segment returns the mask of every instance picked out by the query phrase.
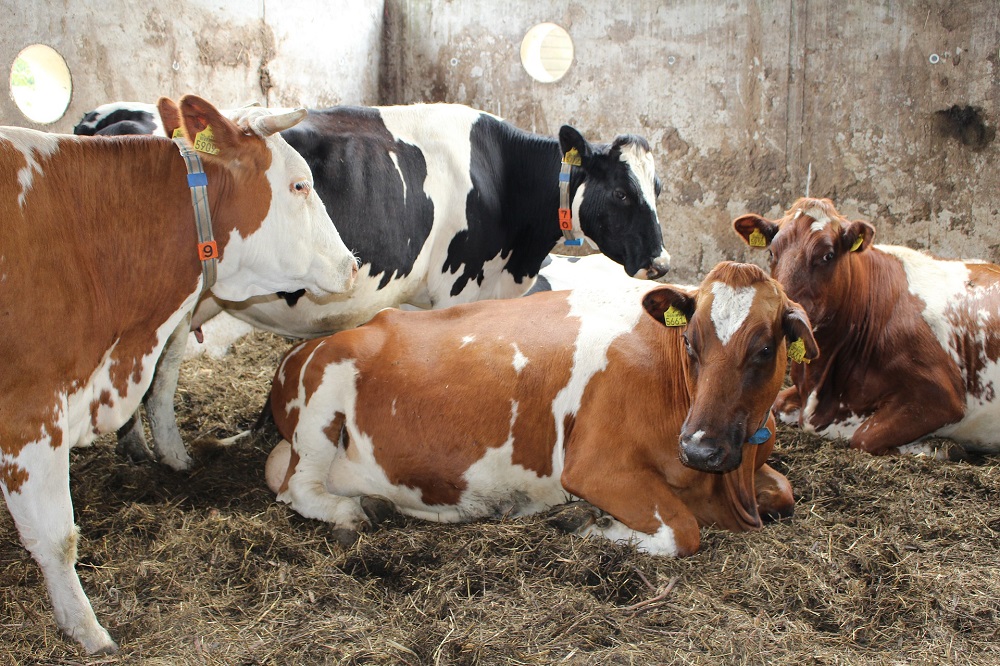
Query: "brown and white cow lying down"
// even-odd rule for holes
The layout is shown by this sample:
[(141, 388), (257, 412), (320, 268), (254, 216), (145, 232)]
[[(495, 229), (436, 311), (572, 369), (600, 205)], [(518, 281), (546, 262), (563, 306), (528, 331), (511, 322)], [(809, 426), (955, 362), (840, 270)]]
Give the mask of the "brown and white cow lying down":
[(785, 376), (787, 340), (803, 339), (810, 358), (817, 354), (807, 317), (761, 269), (751, 265), (724, 263), (714, 269), (696, 292), (672, 286), (545, 292), (510, 301), (486, 301), (435, 312), (383, 311), (361, 328), (302, 343), (288, 353), (275, 375), (270, 403), (282, 440), (271, 453), (265, 470), (269, 486), (301, 515), (352, 529), (368, 521), (360, 500), (370, 495), (385, 497), (403, 513), (425, 519), (450, 522), (507, 514), (527, 514), (580, 497), (611, 516), (587, 525), (582, 532), (634, 543), (641, 550), (666, 555), (690, 555), (700, 547), (699, 526), (713, 524), (736, 532), (760, 527), (762, 516), (790, 516), (794, 503), (788, 479), (765, 464), (774, 442), (770, 408)]
[[(59, 627), (91, 652), (116, 650), (117, 646), (95, 616), (74, 569), (78, 536), (69, 489), (69, 448), (91, 443), (97, 435), (117, 429), (131, 416), (148, 387), (167, 337), (192, 311), (211, 273), (203, 274), (194, 210), (185, 159), (176, 144), (166, 138), (88, 139), (6, 127), (0, 129), (0, 321), (4, 339), (0, 347), (0, 485), (22, 541), (42, 569)], [(178, 107), (164, 98), (159, 111), (171, 131), (180, 124), (188, 138), (211, 127), (217, 155), (201, 154), (203, 173), (193, 169), (196, 196), (207, 178), (207, 198), (218, 259), (214, 294), (235, 299), (303, 287), (319, 295), (349, 290), (358, 271), (355, 260), (338, 235), (312, 186), (307, 164), (277, 134), (306, 115), (304, 111), (274, 117), (252, 109), (234, 124), (201, 98), (187, 96)]]
[(806, 310), (815, 328), (815, 338), (824, 352), (819, 363), (792, 366), (793, 387), (781, 392), (775, 408), (781, 418), (824, 436), (849, 438), (852, 447), (878, 454), (904, 449), (918, 452), (925, 447), (909, 445), (928, 435), (952, 438), (974, 452), (1000, 453), (1000, 266), (974, 261), (943, 260), (903, 247), (871, 244), (876, 230), (868, 222), (845, 220), (828, 199), (800, 199), (779, 220), (770, 221), (758, 215), (744, 215), (733, 222), (736, 231), (752, 246), (771, 249), (771, 273)]

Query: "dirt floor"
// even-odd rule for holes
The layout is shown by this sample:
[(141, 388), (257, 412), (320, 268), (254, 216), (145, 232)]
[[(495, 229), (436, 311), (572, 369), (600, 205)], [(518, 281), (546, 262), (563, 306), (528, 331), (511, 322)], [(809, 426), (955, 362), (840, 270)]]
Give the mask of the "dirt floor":
[[(79, 571), (98, 616), (122, 647), (115, 657), (88, 658), (56, 630), (39, 570), (19, 544), (8, 513), (0, 513), (0, 664), (759, 664), (804, 666), (814, 664), (999, 664), (1000, 658), (1000, 474), (996, 459), (946, 462), (917, 457), (875, 458), (784, 429), (772, 463), (790, 478), (798, 498), (795, 518), (741, 535), (705, 529), (700, 553), (681, 561), (637, 554), (628, 546), (560, 534), (543, 516), (463, 525), (440, 525), (396, 518), (346, 548), (338, 543), (328, 526), (301, 518), (275, 501), (262, 480), (264, 463), (273, 434), (201, 458), (194, 472), (181, 474), (151, 464), (133, 464), (116, 455), (111, 439), (73, 453), (72, 484), (77, 520), (82, 530)], [(178, 400), (185, 437), (230, 435), (253, 424), (285, 343), (267, 334), (252, 334), (225, 361), (197, 360), (185, 363)]]

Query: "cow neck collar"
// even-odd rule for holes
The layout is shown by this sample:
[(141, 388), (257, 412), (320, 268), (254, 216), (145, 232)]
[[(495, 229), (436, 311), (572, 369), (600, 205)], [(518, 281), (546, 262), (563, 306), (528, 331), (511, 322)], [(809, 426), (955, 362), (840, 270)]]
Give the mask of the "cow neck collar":
[(215, 284), (217, 277), (218, 249), (213, 234), (207, 188), (208, 180), (201, 159), (193, 149), (189, 147), (185, 139), (178, 137), (173, 139), (184, 159), (187, 172), (187, 183), (190, 188), (198, 237), (197, 253), (201, 263), (203, 276), (202, 293), (206, 292)]
[(559, 188), (560, 200), (558, 212), (559, 226), (564, 237), (563, 245), (581, 247), (584, 241), (594, 249), (599, 249), (583, 232), (578, 219), (572, 215), (570, 191), (570, 185), (573, 167), (582, 166), (582, 160), (574, 147), (562, 156), (559, 178)]

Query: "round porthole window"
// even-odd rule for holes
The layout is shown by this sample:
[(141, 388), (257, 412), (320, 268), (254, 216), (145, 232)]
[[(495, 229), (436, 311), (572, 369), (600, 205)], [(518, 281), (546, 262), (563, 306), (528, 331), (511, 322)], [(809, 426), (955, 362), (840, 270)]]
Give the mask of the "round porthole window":
[(573, 42), (566, 30), (554, 23), (542, 23), (530, 29), (522, 41), (520, 49), (521, 62), (528, 74), (540, 82), (555, 82), (564, 76), (572, 64), (574, 53)]
[(41, 124), (53, 123), (62, 118), (70, 102), (72, 86), (70, 71), (63, 57), (51, 47), (39, 43), (27, 47), (20, 52), (11, 67), (9, 83), (11, 96), (22, 113), (33, 122)]

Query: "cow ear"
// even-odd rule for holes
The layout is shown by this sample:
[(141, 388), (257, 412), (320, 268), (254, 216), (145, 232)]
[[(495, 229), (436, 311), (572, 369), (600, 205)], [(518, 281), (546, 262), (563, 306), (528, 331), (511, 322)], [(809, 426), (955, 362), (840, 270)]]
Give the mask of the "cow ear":
[(187, 95), (181, 99), (179, 111), (184, 132), (192, 143), (195, 149), (210, 154), (224, 153), (237, 147), (243, 139), (243, 134), (237, 126), (219, 112), (212, 104), (197, 96)]
[(661, 325), (669, 327), (684, 326), (690, 321), (694, 313), (696, 305), (694, 293), (672, 285), (665, 285), (654, 289), (646, 293), (642, 299), (642, 305), (646, 312), (650, 316)]
[(165, 133), (168, 138), (173, 138), (174, 133), (181, 125), (180, 111), (174, 101), (166, 97), (162, 97), (158, 100), (157, 107)]
[(564, 156), (572, 150), (575, 149), (580, 158), (585, 167), (592, 157), (594, 153), (592, 146), (583, 136), (580, 132), (573, 127), (568, 125), (564, 125), (560, 128), (559, 137), (561, 153)]
[(768, 247), (779, 229), (778, 225), (756, 214), (747, 214), (735, 219), (733, 223), (733, 228), (743, 239), (748, 245), (754, 248), (764, 248)]
[[(787, 300), (782, 322), (783, 330), (789, 346), (789, 355), (798, 362), (812, 360), (818, 357), (820, 352), (814, 337), (809, 319), (803, 308), (795, 302)], [(793, 350), (798, 346), (798, 352)], [(801, 340), (801, 346), (798, 345)]]
[(852, 252), (861, 252), (866, 250), (872, 244), (875, 233), (874, 227), (870, 224), (864, 221), (853, 221), (843, 229), (841, 233), (841, 240), (843, 247)]

